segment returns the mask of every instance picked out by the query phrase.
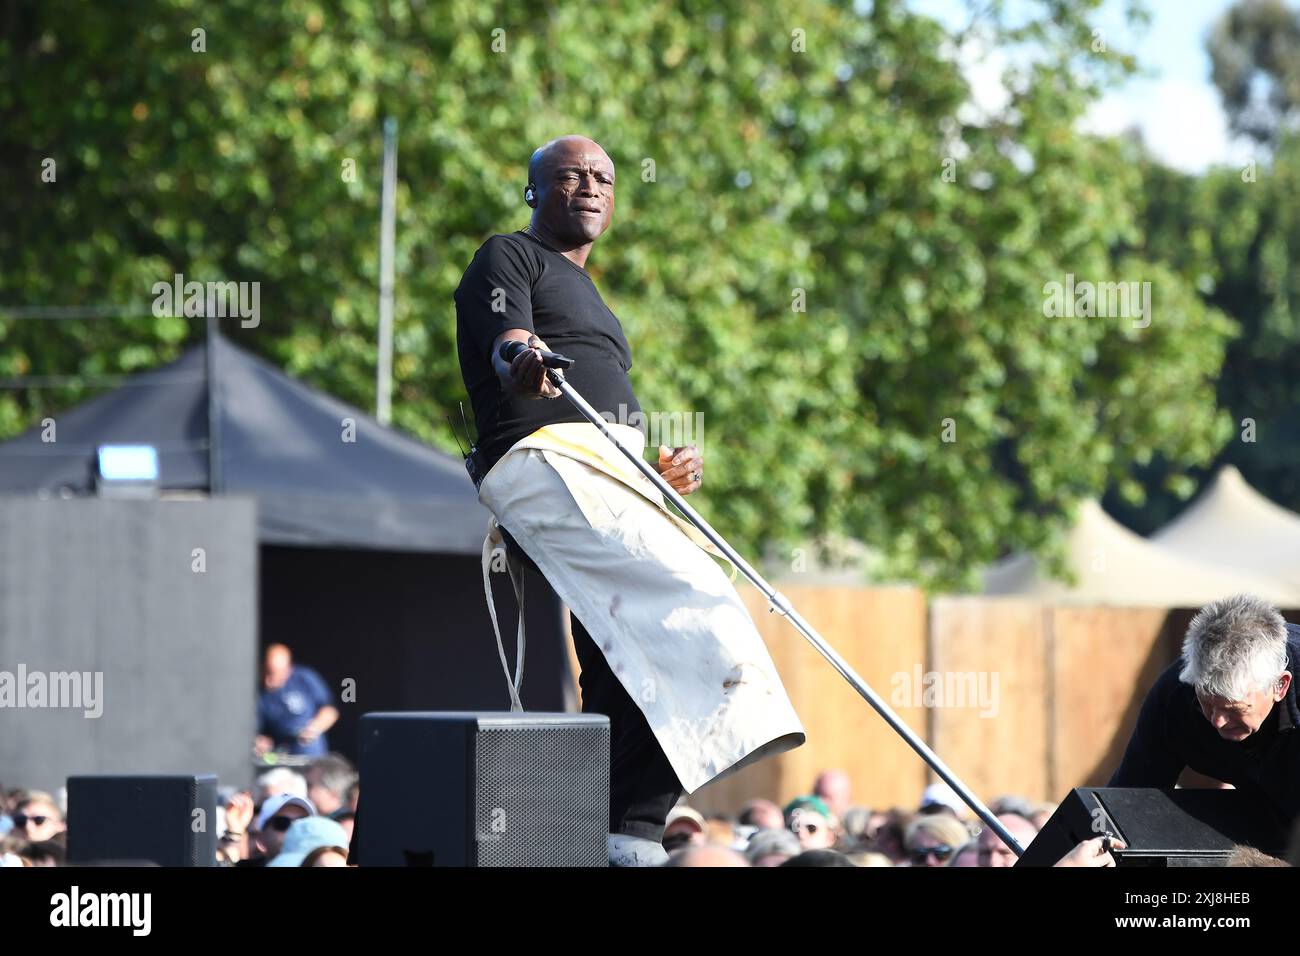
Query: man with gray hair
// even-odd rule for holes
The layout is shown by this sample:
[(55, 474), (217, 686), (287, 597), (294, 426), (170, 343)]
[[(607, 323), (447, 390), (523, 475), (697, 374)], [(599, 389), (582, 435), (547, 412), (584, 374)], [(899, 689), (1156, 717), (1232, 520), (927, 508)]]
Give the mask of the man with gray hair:
[(1293, 676), (1300, 661), (1300, 628), (1285, 622), (1279, 612), (1263, 600), (1249, 595), (1239, 595), (1205, 605), (1189, 625), (1180, 658), (1164, 671), (1148, 693), (1122, 761), (1108, 784), (1113, 787), (1173, 787), (1185, 767), (1261, 797), (1275, 808), (1285, 825), (1300, 813), (1300, 717)]

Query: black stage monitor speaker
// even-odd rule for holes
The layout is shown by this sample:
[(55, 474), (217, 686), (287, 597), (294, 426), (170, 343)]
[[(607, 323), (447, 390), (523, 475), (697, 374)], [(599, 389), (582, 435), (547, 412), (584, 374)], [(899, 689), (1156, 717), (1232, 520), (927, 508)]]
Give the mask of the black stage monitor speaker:
[(1082, 841), (1108, 832), (1125, 841), (1128, 849), (1112, 851), (1117, 866), (1182, 867), (1224, 865), (1236, 844), (1247, 845), (1274, 856), (1284, 853), (1287, 836), (1285, 826), (1263, 800), (1238, 790), (1123, 788), (1077, 788), (1068, 795), (1019, 860), (1017, 866), (1051, 866)]
[(161, 866), (188, 867), (215, 866), (217, 814), (217, 777), (213, 775), (89, 775), (68, 777), (68, 831), (67, 860), (70, 865), (109, 861), (151, 861)]
[(371, 713), (360, 720), (360, 793), (352, 861), (364, 866), (573, 866), (606, 866), (609, 807), (610, 730), (607, 716), (592, 714), (432, 712), (426, 713)]

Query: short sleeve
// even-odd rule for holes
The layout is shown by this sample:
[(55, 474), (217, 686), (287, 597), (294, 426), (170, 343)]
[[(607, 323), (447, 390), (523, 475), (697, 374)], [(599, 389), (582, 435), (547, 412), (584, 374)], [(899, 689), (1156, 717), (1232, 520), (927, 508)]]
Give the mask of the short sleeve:
[(318, 673), (310, 669), (303, 669), (302, 674), (306, 688), (317, 710), (323, 707), (333, 705), (333, 697), (323, 679)]
[(515, 328), (534, 331), (532, 316), (532, 288), (534, 265), (518, 243), (507, 236), (493, 236), (479, 249), (455, 293), (458, 327), (462, 335), (467, 335), (484, 357), (488, 356), (497, 337), (504, 331)]

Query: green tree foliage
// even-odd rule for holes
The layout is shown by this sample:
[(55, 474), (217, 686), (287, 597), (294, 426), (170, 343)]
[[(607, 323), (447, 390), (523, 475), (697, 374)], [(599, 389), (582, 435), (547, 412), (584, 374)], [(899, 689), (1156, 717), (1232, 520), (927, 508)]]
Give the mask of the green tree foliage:
[[(1228, 411), (1232, 424), (1230, 439), (1206, 469), (1192, 472), (1202, 485), (1221, 464), (1234, 464), (1259, 491), (1284, 506), (1300, 510), (1300, 324), (1300, 212), (1294, 201), (1300, 193), (1300, 137), (1284, 137), (1273, 153), (1242, 168), (1220, 167), (1196, 178), (1148, 160), (1140, 165), (1144, 182), (1145, 254), (1166, 264), (1199, 290), (1204, 301), (1235, 319), (1239, 331), (1227, 351), (1217, 390), (1220, 405)], [(1116, 501), (1118, 515), (1137, 530), (1148, 533), (1175, 515), (1196, 484), (1168, 479), (1169, 465), (1158, 459), (1150, 467), (1137, 469), (1134, 479), (1148, 490), (1139, 508), (1126, 509)]]
[[(1230, 325), (1179, 271), (1145, 257), (1138, 217), (1142, 176), (1122, 145), (1078, 134), (1074, 121), (1103, 88), (1133, 66), (1092, 28), (1098, 0), (989, 5), (960, 38), (899, 2), (556, 3), (496, 6), (476, 3), (142, 0), (129, 5), (10, 1), (0, 52), (0, 161), (11, 187), (0, 201), (0, 301), (5, 305), (147, 302), (152, 283), (171, 277), (262, 282), (260, 327), (225, 326), (232, 338), (346, 400), (372, 406), (381, 120), (400, 121), (394, 424), (451, 449), (444, 417), (464, 395), (455, 358), (451, 290), (485, 236), (526, 223), (520, 193), (531, 148), (562, 132), (584, 132), (602, 143), (619, 166), (616, 221), (588, 265), (634, 345), (633, 381), (645, 409), (703, 415), (709, 484), (698, 505), (737, 545), (776, 557), (805, 535), (844, 531), (885, 552), (895, 573), (953, 585), (1009, 549), (1044, 548), (1071, 505), (1157, 455), (1177, 469), (1206, 464), (1227, 435), (1213, 391)], [(131, 371), (171, 356), (199, 333), (191, 321), (145, 318), (94, 322), (0, 322), (0, 376)], [(1070, 275), (1091, 282), (1151, 282), (1154, 310), (1145, 328), (1126, 318), (1046, 317), (1045, 287)], [(1031, 51), (1007, 77), (1012, 96), (988, 115), (973, 108), (958, 60), (973, 49)], [(0, 429), (10, 433), (84, 393), (14, 390), (0, 398)], [(42, 158), (58, 160), (57, 183), (40, 182)]]
[(1265, 144), (1274, 144), (1283, 133), (1294, 127), (1300, 100), (1300, 12), (1287, 6), (1282, 0), (1240, 0), (1216, 22), (1206, 41), (1212, 64), (1212, 79), (1220, 93), (1231, 130)]
[(1204, 301), (1234, 319), (1239, 332), (1228, 348), (1217, 390), (1220, 403), (1232, 420), (1230, 439), (1207, 467), (1186, 474), (1158, 456), (1148, 465), (1136, 466), (1131, 483), (1145, 493), (1108, 496), (1106, 505), (1133, 529), (1147, 534), (1174, 517), (1198, 486), (1207, 483), (1221, 464), (1233, 464), (1263, 494), (1291, 509), (1300, 509), (1300, 339), (1300, 224), (1294, 198), (1300, 194), (1300, 138), (1293, 128), (1300, 99), (1300, 12), (1276, 0), (1242, 0), (1225, 13), (1205, 41), (1230, 129), (1257, 142), (1259, 158), (1242, 167), (1219, 167), (1197, 177), (1168, 168), (1148, 157), (1140, 157), (1142, 252), (1150, 258), (1165, 263), (1199, 291)]

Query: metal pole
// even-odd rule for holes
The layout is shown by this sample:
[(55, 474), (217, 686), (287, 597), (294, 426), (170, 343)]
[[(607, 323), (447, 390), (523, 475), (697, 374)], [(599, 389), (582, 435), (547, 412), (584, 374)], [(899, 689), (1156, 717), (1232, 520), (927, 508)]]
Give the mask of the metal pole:
[(395, 196), (397, 165), (397, 121), (391, 116), (384, 121), (383, 130), (384, 153), (381, 204), (380, 282), (376, 417), (380, 424), (387, 426), (391, 418), (391, 383), (393, 340), (394, 250), (395, 246)]
[(206, 324), (205, 355), (205, 372), (208, 407), (208, 441), (209, 495), (216, 495), (222, 490), (219, 379), (216, 368), (216, 350), (219, 331), (215, 316), (208, 316)]
[(569, 399), (582, 415), (598, 428), (665, 496), (689, 520), (765, 595), (771, 605), (769, 609), (785, 616), (819, 652), (964, 802), (1020, 857), (1025, 850), (974, 793), (969, 790), (955, 774), (898, 716), (851, 667), (793, 607), (787, 598), (772, 587), (664, 480), (651, 465), (622, 443), (601, 415), (568, 383), (559, 369), (547, 369), (549, 380)]

